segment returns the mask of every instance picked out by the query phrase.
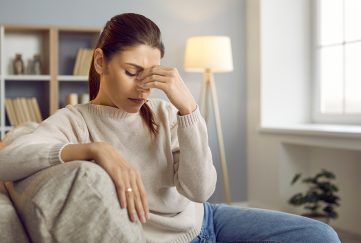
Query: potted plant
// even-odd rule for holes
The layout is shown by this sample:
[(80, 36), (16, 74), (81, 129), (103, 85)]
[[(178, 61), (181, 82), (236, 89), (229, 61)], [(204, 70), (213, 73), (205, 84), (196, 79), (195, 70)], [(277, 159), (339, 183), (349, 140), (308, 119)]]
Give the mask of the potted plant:
[[(295, 194), (289, 199), (289, 203), (294, 206), (301, 206), (305, 209), (306, 213), (302, 214), (304, 216), (309, 217), (328, 223), (330, 219), (336, 219), (338, 215), (335, 208), (340, 205), (339, 202), (340, 198), (336, 194), (338, 191), (338, 187), (331, 181), (335, 179), (335, 174), (324, 169), (323, 170), (315, 175), (316, 176), (303, 178), (301, 182), (307, 185), (307, 189), (304, 193), (300, 192)], [(291, 185), (294, 185), (301, 177), (301, 173), (297, 173), (291, 181)]]

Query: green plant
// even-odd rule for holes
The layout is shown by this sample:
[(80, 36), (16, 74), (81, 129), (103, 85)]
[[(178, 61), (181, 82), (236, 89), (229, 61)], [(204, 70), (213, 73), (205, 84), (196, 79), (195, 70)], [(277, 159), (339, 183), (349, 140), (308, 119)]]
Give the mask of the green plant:
[[(322, 168), (322, 171), (318, 173), (314, 176), (305, 178), (301, 181), (309, 187), (305, 193), (297, 193), (290, 198), (289, 201), (290, 204), (296, 206), (302, 206), (308, 213), (303, 216), (316, 217), (324, 217), (328, 220), (329, 219), (334, 219), (338, 217), (338, 215), (335, 209), (339, 204), (340, 197), (335, 194), (338, 192), (338, 187), (331, 182), (336, 178), (334, 174)], [(291, 185), (294, 185), (301, 177), (301, 173), (297, 173), (291, 181)]]

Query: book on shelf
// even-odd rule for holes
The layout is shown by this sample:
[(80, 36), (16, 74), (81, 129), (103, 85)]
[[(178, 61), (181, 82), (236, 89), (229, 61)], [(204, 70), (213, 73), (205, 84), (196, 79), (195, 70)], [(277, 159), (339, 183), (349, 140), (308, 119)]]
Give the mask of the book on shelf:
[(35, 97), (31, 97), (33, 98), (30, 98), (32, 106), (34, 111), (35, 117), (37, 122), (39, 123), (43, 120), (40, 109), (37, 99)]
[(5, 110), (8, 116), (8, 119), (11, 125), (16, 125), (18, 123), (14, 108), (12, 100), (8, 98), (6, 98), (5, 101)]
[(16, 113), (18, 124), (15, 125), (18, 125), (25, 122), (26, 119), (24, 114), (24, 110), (21, 103), (20, 98), (15, 98), (13, 101), (15, 113)]
[(35, 113), (36, 112), (33, 107), (31, 99), (25, 99), (26, 103), (26, 104), (29, 109), (30, 120), (33, 121), (37, 121), (37, 119)]
[(79, 48), (77, 52), (75, 63), (73, 70), (73, 75), (88, 75), (91, 63), (93, 53), (93, 49), (83, 48)]
[(25, 98), (26, 97), (20, 97), (19, 100), (20, 98), (21, 106), (22, 107), (24, 114), (23, 112), (24, 116), (24, 122), (31, 121), (30, 110), (27, 104), (27, 102)]
[(11, 126), (16, 126), (26, 122), (36, 122), (40, 123), (42, 120), (42, 118), (38, 102), (36, 98), (34, 97), (27, 98), (25, 97), (18, 97), (16, 98), (6, 98), (5, 101), (5, 108), (7, 116)]

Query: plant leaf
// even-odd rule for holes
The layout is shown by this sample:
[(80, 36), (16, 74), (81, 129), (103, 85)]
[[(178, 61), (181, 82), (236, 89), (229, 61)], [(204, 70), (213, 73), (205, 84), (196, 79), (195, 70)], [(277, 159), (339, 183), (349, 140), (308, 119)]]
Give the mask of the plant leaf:
[(322, 176), (323, 176), (329, 179), (335, 179), (336, 178), (334, 174), (334, 173), (331, 172), (324, 169), (322, 169)]
[(302, 193), (298, 193), (294, 195), (290, 198), (289, 202), (290, 204), (295, 206), (299, 206), (303, 204), (304, 204), (305, 200), (303, 195)]
[(291, 182), (291, 186), (292, 185), (297, 182), (300, 177), (301, 177), (301, 173), (297, 173), (293, 178)]

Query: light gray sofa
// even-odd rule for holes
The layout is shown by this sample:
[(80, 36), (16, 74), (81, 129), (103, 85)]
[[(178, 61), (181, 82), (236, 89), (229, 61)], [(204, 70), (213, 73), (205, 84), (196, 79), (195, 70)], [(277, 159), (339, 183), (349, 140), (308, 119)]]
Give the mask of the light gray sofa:
[(10, 199), (7, 193), (4, 183), (0, 180), (0, 242), (8, 243), (12, 242), (21, 243), (29, 243), (30, 241), (24, 228)]
[(126, 209), (120, 208), (113, 182), (106, 172), (97, 164), (86, 161), (74, 161), (50, 167), (22, 180), (13, 183), (7, 182), (6, 187), (8, 195), (2, 186), (0, 209), (0, 242), (32, 242), (36, 243), (59, 242), (137, 242), (145, 242), (141, 222), (130, 223)]
[[(113, 182), (107, 173), (97, 164), (87, 161), (73, 161), (47, 168), (19, 181), (4, 183), (0, 181), (0, 243), (42, 243), (61, 242), (68, 243), (75, 242), (79, 243), (104, 242), (140, 243), (145, 241), (141, 223), (138, 221), (134, 223), (130, 222), (126, 208), (121, 210)], [(3, 142), (9, 143), (18, 136), (31, 132), (31, 128), (23, 126), (10, 133)]]

